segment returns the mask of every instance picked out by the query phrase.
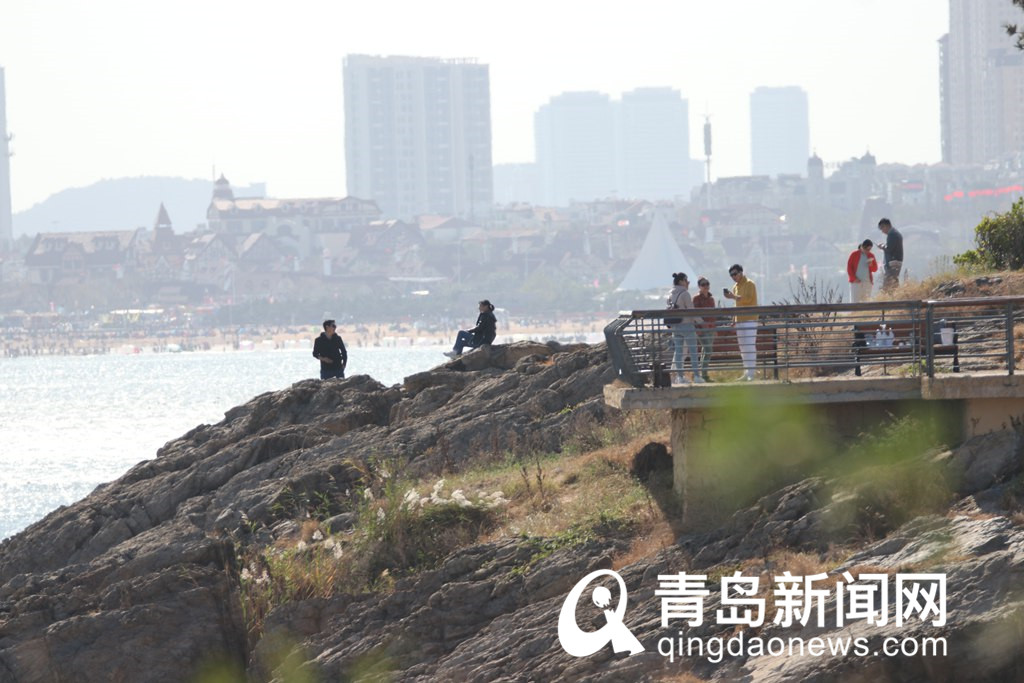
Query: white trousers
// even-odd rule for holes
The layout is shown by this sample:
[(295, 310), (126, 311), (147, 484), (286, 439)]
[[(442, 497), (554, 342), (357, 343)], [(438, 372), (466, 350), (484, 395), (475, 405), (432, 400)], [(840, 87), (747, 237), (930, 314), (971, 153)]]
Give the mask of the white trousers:
[(744, 368), (751, 375), (754, 371), (756, 363), (756, 336), (758, 321), (742, 321), (736, 323), (736, 334), (741, 357)]
[(854, 303), (866, 302), (870, 299), (872, 291), (872, 283), (869, 281), (862, 281), (860, 282), (854, 282), (850, 283), (851, 293), (851, 301)]

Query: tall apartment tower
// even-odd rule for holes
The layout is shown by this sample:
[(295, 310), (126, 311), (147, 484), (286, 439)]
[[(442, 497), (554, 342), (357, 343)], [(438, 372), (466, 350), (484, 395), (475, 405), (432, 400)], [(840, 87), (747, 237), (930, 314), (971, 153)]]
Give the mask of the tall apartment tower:
[(939, 41), (940, 63), (941, 128), (943, 161), (956, 165), (979, 164), (1021, 154), (1024, 149), (1024, 109), (1020, 106), (1024, 93), (1024, 58), (1004, 29), (1005, 23), (1020, 23), (1024, 17), (1018, 8), (1005, 0), (950, 0), (950, 32)]
[(805, 171), (810, 149), (808, 102), (807, 93), (801, 87), (790, 86), (786, 87), (757, 87), (750, 97), (751, 131), (751, 171), (753, 175), (801, 174)]
[(417, 57), (350, 55), (344, 59), (345, 143), (347, 186), (348, 195), (375, 200), (385, 216), (408, 220), (419, 214), (441, 214), (473, 219), (489, 214), (493, 200), (489, 68), (470, 59), (447, 60)]
[(618, 193), (615, 160), (615, 114), (613, 104), (607, 95), (592, 91), (564, 93), (554, 97), (546, 104), (541, 106), (535, 115), (535, 144), (541, 202), (547, 205), (566, 206), (572, 201), (589, 201)]
[(5, 75), (3, 67), (0, 67), (0, 249), (8, 247), (12, 244), (13, 236), (12, 209), (10, 187), (10, 156), (9, 135), (7, 131), (5, 88)]
[(670, 88), (641, 88), (623, 94), (618, 107), (618, 124), (620, 145), (619, 158), (619, 187), (621, 196), (654, 200), (670, 200), (682, 195), (688, 197), (691, 186), (688, 103), (677, 90)]
[(677, 90), (669, 88), (641, 88), (623, 94), (621, 101), (614, 101), (606, 94), (595, 92), (570, 92), (555, 96), (535, 113), (535, 134), (537, 178), (541, 203), (564, 207), (573, 201), (586, 202), (615, 195), (625, 198), (656, 200), (688, 196), (692, 184), (689, 145), (688, 103)]

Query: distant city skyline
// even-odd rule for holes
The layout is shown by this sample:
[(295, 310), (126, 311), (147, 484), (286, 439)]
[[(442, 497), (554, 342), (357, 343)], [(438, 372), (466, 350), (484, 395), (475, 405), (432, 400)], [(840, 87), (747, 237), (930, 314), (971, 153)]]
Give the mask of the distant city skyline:
[(1020, 106), (1024, 100), (1024, 53), (1014, 47), (1003, 28), (1004, 24), (1021, 22), (1024, 15), (1006, 0), (950, 0), (951, 31), (940, 40), (940, 72), (942, 155), (944, 161), (958, 165), (986, 163), (1005, 156), (1020, 155), (1024, 146), (1024, 109)]
[(751, 174), (774, 176), (781, 174), (793, 174), (806, 175), (811, 150), (809, 144), (810, 134), (808, 94), (798, 86), (781, 87), (757, 87), (750, 97), (751, 139)]
[(418, 57), (347, 55), (344, 62), (345, 139), (347, 195), (374, 200), (386, 216), (409, 220), (420, 214), (439, 214), (472, 218), (488, 215), (493, 203), (491, 159), (492, 150), (489, 73), (488, 66), (471, 59), (444, 60)]
[[(536, 167), (535, 171), (537, 192), (531, 196), (510, 197), (517, 201), (530, 200), (549, 205), (565, 206), (572, 201), (588, 201), (613, 196), (654, 200), (688, 199), (693, 185), (700, 183), (699, 163), (690, 159), (688, 101), (674, 88), (647, 87), (625, 92), (618, 101), (601, 92), (568, 92), (557, 95), (539, 108), (535, 116)], [(503, 190), (501, 196), (511, 195)]]
[(0, 65), (6, 67), (8, 129), (15, 134), (12, 179), (13, 207), (19, 212), (64, 188), (88, 185), (103, 178), (154, 175), (211, 178), (222, 172), (241, 184), (263, 180), (274, 196), (337, 196), (346, 193), (343, 132), (342, 61), (345, 54), (471, 57), (490, 66), (494, 163), (534, 162), (533, 113), (556, 93), (593, 90), (615, 97), (645, 86), (674, 88), (690, 103), (690, 140), (700, 140), (704, 116), (709, 114), (715, 131), (714, 176), (720, 177), (750, 173), (748, 94), (758, 86), (801, 85), (814, 103), (810, 145), (827, 161), (841, 161), (870, 149), (880, 162), (933, 163), (940, 159), (938, 40), (949, 30), (948, 0), (864, 0), (855, 4), (833, 0), (791, 0), (782, 11), (758, 0), (681, 4), (667, 0), (637, 0), (626, 13), (621, 5), (602, 6), (577, 0), (481, 4), (460, 0), (431, 4), (394, 0), (344, 6), (317, 0), (286, 8), (267, 2), (204, 3), (184, 0), (159, 10), (123, 0), (33, 2), (10, 0), (0, 10)]

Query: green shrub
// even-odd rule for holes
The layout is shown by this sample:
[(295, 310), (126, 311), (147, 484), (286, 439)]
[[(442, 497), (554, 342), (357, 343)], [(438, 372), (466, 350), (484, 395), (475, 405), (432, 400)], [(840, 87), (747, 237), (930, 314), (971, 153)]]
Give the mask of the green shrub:
[(1024, 269), (1024, 198), (1016, 200), (1008, 212), (984, 218), (975, 229), (975, 238), (976, 248), (954, 257), (954, 264), (965, 267), (984, 267), (1002, 270), (1017, 270)]

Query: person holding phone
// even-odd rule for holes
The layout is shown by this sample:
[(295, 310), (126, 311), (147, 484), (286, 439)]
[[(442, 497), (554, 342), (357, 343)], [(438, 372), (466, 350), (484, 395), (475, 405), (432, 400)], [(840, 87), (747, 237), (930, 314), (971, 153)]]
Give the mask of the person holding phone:
[(856, 303), (868, 301), (871, 297), (873, 282), (873, 273), (878, 270), (877, 260), (872, 252), (873, 243), (870, 239), (866, 239), (848, 256), (847, 272), (851, 290), (851, 302)]
[(889, 218), (882, 218), (878, 224), (878, 228), (887, 237), (886, 242), (878, 245), (884, 251), (883, 264), (884, 272), (883, 291), (891, 291), (899, 286), (899, 279), (904, 257), (903, 248), (903, 239), (901, 234), (892, 224)]
[[(750, 381), (755, 379), (756, 352), (757, 315), (736, 315), (736, 335), (744, 370), (743, 381)], [(744, 275), (742, 265), (734, 264), (728, 271), (734, 282), (733, 290), (723, 289), (723, 296), (736, 301), (736, 307), (749, 307), (758, 305), (756, 284)]]

